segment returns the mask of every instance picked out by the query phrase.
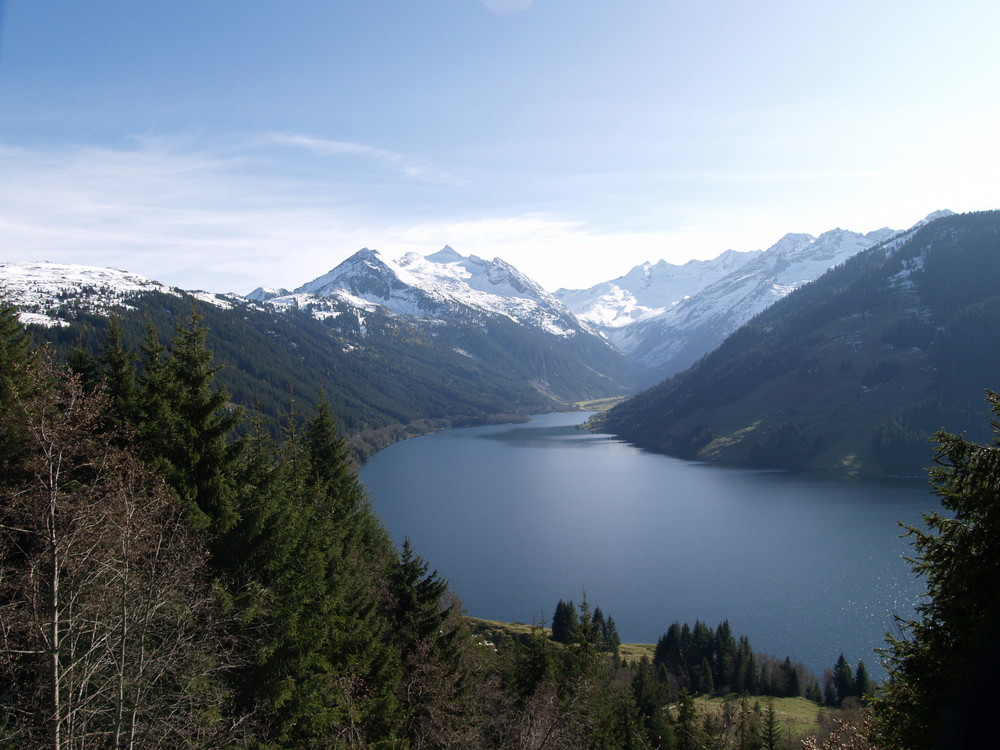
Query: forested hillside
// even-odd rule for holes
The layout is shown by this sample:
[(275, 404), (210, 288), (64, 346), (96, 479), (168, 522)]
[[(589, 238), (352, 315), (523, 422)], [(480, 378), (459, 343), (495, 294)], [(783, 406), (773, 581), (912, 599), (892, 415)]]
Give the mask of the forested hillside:
[[(399, 438), (436, 428), (471, 424), (492, 419), (509, 419), (560, 407), (573, 400), (621, 391), (629, 381), (630, 368), (611, 349), (580, 341), (580, 351), (573, 354), (528, 334), (510, 319), (498, 317), (462, 327), (424, 326), (374, 309), (360, 317), (357, 310), (332, 300), (322, 316), (294, 308), (283, 312), (232, 299), (224, 306), (158, 292), (148, 292), (125, 299), (112, 313), (120, 320), (126, 347), (137, 351), (152, 324), (162, 341), (168, 340), (176, 326), (194, 310), (211, 330), (220, 383), (226, 387), (233, 402), (274, 419), (288, 413), (296, 403), (312, 404), (322, 390), (358, 452), (363, 456)], [(55, 314), (69, 325), (29, 326), (35, 342), (50, 342), (63, 357), (76, 348), (75, 364), (85, 370), (100, 351), (107, 333), (108, 316), (90, 311), (77, 299), (67, 299)]]
[(995, 281), (1000, 278), (1000, 211), (938, 218), (903, 241), (891, 241), (860, 253), (761, 313), (688, 370), (623, 403), (608, 414), (602, 427), (650, 450), (685, 457), (763, 467), (806, 468), (851, 475), (915, 475), (928, 465), (927, 442), (936, 429), (965, 430), (976, 439), (989, 433), (982, 407), (986, 389), (1000, 389), (1000, 302)]

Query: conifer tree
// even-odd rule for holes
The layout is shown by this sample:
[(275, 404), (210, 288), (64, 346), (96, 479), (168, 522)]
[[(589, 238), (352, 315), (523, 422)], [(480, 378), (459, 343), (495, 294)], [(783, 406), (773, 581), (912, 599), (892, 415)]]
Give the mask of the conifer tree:
[(678, 707), (673, 729), (676, 750), (698, 750), (704, 746), (705, 733), (699, 723), (697, 709), (693, 699), (684, 688), (680, 693), (678, 700)]
[(751, 694), (757, 694), (759, 677), (756, 658), (749, 641), (745, 635), (740, 636), (737, 647), (735, 667), (736, 683), (733, 687)]
[(93, 354), (78, 344), (70, 349), (66, 355), (66, 364), (69, 371), (78, 377), (82, 386), (87, 390), (92, 390), (97, 387), (101, 379), (100, 370), (100, 362)]
[(402, 667), (398, 695), (401, 735), (415, 746), (423, 746), (450, 736), (459, 736), (462, 723), (462, 698), (465, 686), (461, 672), (459, 643), (461, 611), (458, 601), (449, 597), (447, 581), (439, 577), (435, 571), (428, 574), (428, 564), (415, 554), (407, 537), (392, 570), (391, 579), (393, 601), (390, 631), (398, 648)]
[(1000, 658), (1000, 499), (1000, 423), (1000, 396), (989, 391), (987, 398), (994, 416), (992, 444), (980, 445), (953, 434), (938, 432), (935, 465), (930, 472), (931, 483), (941, 499), (943, 511), (924, 514), (925, 528), (907, 527), (917, 554), (910, 564), (927, 582), (927, 598), (917, 606), (917, 619), (901, 621), (904, 637), (888, 637), (887, 655), (889, 678), (875, 703), (878, 725), (886, 745), (920, 750), (939, 744), (957, 747), (987, 746), (995, 738), (990, 701), (996, 698), (995, 680)]
[(672, 734), (669, 719), (664, 709), (667, 702), (667, 697), (663, 686), (656, 677), (652, 663), (648, 658), (643, 657), (636, 667), (632, 683), (632, 691), (647, 745), (653, 748), (670, 748), (672, 740)]
[(110, 414), (120, 423), (134, 423), (138, 421), (137, 404), (137, 389), (134, 354), (124, 347), (121, 320), (113, 314), (109, 319), (106, 340), (102, 346), (99, 358), (103, 377), (103, 386), (111, 401)]
[(720, 690), (727, 690), (731, 687), (733, 678), (733, 670), (735, 662), (736, 642), (728, 621), (724, 621), (716, 628), (715, 639), (715, 656), (713, 670), (715, 677), (716, 688)]
[(604, 630), (602, 636), (606, 649), (611, 651), (614, 656), (618, 656), (621, 644), (621, 640), (613, 617), (609, 615), (606, 620)]
[(748, 695), (745, 691), (740, 698), (736, 719), (736, 750), (760, 750), (762, 745), (761, 732), (761, 719), (758, 703), (751, 706)]
[(659, 640), (654, 651), (654, 665), (660, 670), (673, 677), (677, 682), (677, 689), (688, 687), (687, 672), (685, 664), (685, 656), (682, 646), (682, 629), (679, 622), (674, 622)]
[[(0, 294), (0, 417), (12, 409), (18, 397), (27, 395), (32, 373), (37, 365), (35, 356), (29, 347), (25, 331), (20, 322), (17, 309)], [(21, 426), (16, 421), (4, 420), (4, 425), (0, 433), (0, 472), (7, 475), (14, 471), (17, 463), (16, 457), (21, 453), (24, 441)]]
[(571, 643), (575, 641), (579, 633), (580, 625), (575, 606), (572, 601), (565, 601), (560, 599), (554, 613), (552, 623), (552, 639), (557, 642), (564, 643)]
[[(221, 537), (217, 549), (234, 595), (259, 634), (249, 662), (238, 681), (241, 700), (267, 717), (263, 733), (278, 748), (392, 741), (405, 722), (398, 708), (397, 692), (402, 668), (401, 644), (393, 628), (397, 595), (390, 576), (396, 560), (388, 536), (371, 510), (366, 494), (350, 469), (350, 458), (326, 408), (320, 403), (316, 416), (301, 428), (294, 414), (274, 459), (269, 456), (274, 447), (263, 429), (255, 430), (241, 458), (235, 507), (237, 522)], [(426, 627), (426, 611), (414, 618)]]
[(184, 323), (178, 326), (169, 348), (161, 345), (154, 329), (149, 325), (143, 351), (143, 371), (139, 380), (138, 407), (138, 427), (141, 447), (147, 460), (160, 470), (185, 507), (195, 528), (210, 529), (213, 536), (218, 536), (236, 523), (232, 471), (243, 442), (231, 438), (241, 421), (242, 411), (229, 405), (227, 392), (215, 386), (214, 377), (219, 368), (212, 366), (212, 353), (206, 346), (207, 329), (201, 323), (201, 317), (193, 312)]
[(697, 691), (702, 694), (712, 694), (715, 690), (714, 678), (708, 656), (703, 658), (696, 675), (697, 679)]
[(764, 750), (776, 750), (783, 734), (783, 728), (777, 717), (773, 699), (768, 699), (767, 708), (763, 718), (760, 735)]
[(868, 673), (867, 668), (863, 660), (859, 660), (854, 674), (853, 687), (853, 694), (861, 699), (872, 695), (872, 683)]
[(839, 705), (847, 698), (855, 695), (855, 686), (853, 673), (849, 664), (843, 654), (840, 655), (832, 671), (832, 693), (834, 700), (834, 704)]

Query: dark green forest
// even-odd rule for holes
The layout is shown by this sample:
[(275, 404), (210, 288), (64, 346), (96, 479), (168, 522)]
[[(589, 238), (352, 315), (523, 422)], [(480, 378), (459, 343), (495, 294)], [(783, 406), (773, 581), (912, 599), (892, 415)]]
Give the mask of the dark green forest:
[[(886, 650), (891, 673), (886, 687), (873, 691), (863, 661), (853, 669), (843, 656), (820, 681), (793, 661), (754, 653), (746, 637), (736, 637), (728, 624), (670, 625), (650, 656), (624, 657), (613, 618), (583, 603), (558, 602), (550, 633), (538, 626), (521, 635), (492, 634), (490, 641), (463, 615), (461, 601), (408, 542), (395, 548), (356, 477), (331, 397), (320, 391), (311, 404), (287, 409), (276, 434), (263, 417), (236, 406), (219, 378), (205, 320), (195, 313), (179, 319), (167, 341), (150, 325), (135, 349), (114, 318), (94, 356), (75, 349), (62, 365), (50, 350), (34, 348), (9, 304), (0, 309), (0, 747), (11, 748), (741, 748), (793, 747), (772, 701), (797, 696), (850, 710), (857, 722), (827, 728), (823, 747), (935, 747), (939, 738), (974, 738), (983, 698), (989, 702), (1000, 586), (996, 501), (1000, 477), (997, 444), (983, 446), (941, 433), (933, 481), (950, 516), (930, 515), (927, 530), (915, 530), (915, 569), (927, 579), (931, 598)], [(720, 710), (699, 702), (713, 695), (725, 698)]]

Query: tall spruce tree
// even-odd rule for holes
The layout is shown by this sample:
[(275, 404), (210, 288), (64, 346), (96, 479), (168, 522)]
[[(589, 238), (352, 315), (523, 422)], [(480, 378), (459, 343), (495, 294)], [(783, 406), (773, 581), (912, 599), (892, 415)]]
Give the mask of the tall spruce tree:
[[(931, 482), (944, 510), (923, 515), (926, 529), (907, 527), (916, 555), (910, 566), (927, 581), (927, 598), (917, 606), (917, 619), (901, 621), (904, 637), (889, 636), (885, 653), (890, 676), (875, 703), (879, 729), (887, 746), (920, 750), (933, 747), (990, 747), (996, 739), (993, 722), (997, 705), (996, 675), (1000, 666), (1000, 429), (995, 420), (993, 443), (980, 446), (952, 433), (938, 432), (935, 465), (930, 471)], [(990, 391), (987, 398), (996, 421), (1000, 416), (1000, 396)]]
[(635, 705), (637, 709), (646, 747), (666, 749), (672, 745), (672, 731), (666, 707), (668, 701), (665, 686), (657, 679), (652, 662), (644, 656), (635, 667), (631, 686)]
[[(213, 354), (206, 346), (207, 330), (198, 314), (193, 313), (177, 327), (169, 347), (163, 347), (153, 326), (148, 326), (138, 387), (136, 417), (143, 456), (159, 469), (183, 503), (193, 525), (217, 536), (235, 524), (233, 471), (243, 441), (232, 438), (242, 419), (242, 410), (230, 405), (227, 392), (215, 385), (215, 375), (219, 368), (212, 365)], [(124, 398), (124, 389), (111, 395)]]
[(124, 347), (123, 332), (120, 318), (113, 314), (109, 319), (106, 339), (102, 346), (99, 357), (104, 389), (111, 401), (110, 414), (119, 424), (133, 423), (138, 420), (137, 407), (137, 388), (135, 366), (135, 355)]
[(436, 571), (428, 573), (428, 564), (416, 554), (407, 537), (393, 567), (390, 580), (393, 596), (391, 615), (391, 633), (401, 658), (402, 668), (398, 694), (400, 734), (415, 747), (435, 746), (439, 743), (447, 744), (463, 736), (462, 700), (465, 686), (462, 674), (459, 637), (461, 633), (461, 607), (457, 599), (450, 597), (446, 580), (438, 576)]
[(855, 695), (854, 677), (851, 668), (844, 655), (841, 653), (832, 671), (832, 687), (834, 703), (839, 705), (847, 698)]
[(854, 675), (854, 695), (860, 698), (865, 698), (871, 695), (873, 686), (866, 666), (863, 660), (859, 660)]
[(552, 639), (557, 642), (564, 643), (571, 643), (576, 640), (580, 629), (580, 624), (575, 605), (570, 601), (566, 601), (559, 599), (554, 613), (552, 623)]
[(255, 429), (241, 458), (234, 525), (222, 536), (219, 547), (234, 598), (258, 633), (246, 667), (239, 672), (238, 691), (244, 705), (255, 706), (263, 717), (262, 736), (274, 747), (356, 746), (395, 741), (403, 723), (397, 698), (402, 659), (392, 626), (392, 568), (396, 559), (387, 534), (371, 510), (367, 496), (350, 468), (350, 457), (325, 404), (319, 404), (316, 416), (302, 428), (293, 414), (275, 458), (272, 444), (264, 429)]
[(777, 750), (779, 744), (783, 734), (783, 727), (778, 718), (773, 699), (768, 699), (767, 708), (764, 714), (761, 726), (760, 736), (763, 750)]

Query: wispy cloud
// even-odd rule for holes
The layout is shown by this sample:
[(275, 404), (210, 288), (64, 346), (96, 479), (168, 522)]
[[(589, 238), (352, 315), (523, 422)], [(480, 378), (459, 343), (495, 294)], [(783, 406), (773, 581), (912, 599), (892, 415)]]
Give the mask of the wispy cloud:
[[(356, 198), (350, 182), (324, 181), (267, 163), (268, 154), (259, 153), (259, 138), (209, 149), (182, 139), (139, 139), (119, 148), (84, 146), (43, 149), (0, 145), (0, 257), (4, 260), (47, 260), (122, 268), (186, 288), (246, 292), (258, 285), (295, 286), (324, 273), (362, 246), (375, 247), (395, 258), (411, 251), (427, 254), (449, 243), (464, 253), (507, 259), (548, 287), (585, 285), (626, 272), (624, 255), (608, 251), (620, 248), (643, 255), (634, 262), (661, 257), (668, 242), (664, 236), (650, 233), (602, 233), (576, 219), (546, 213), (493, 211), (470, 217), (467, 210), (446, 207), (408, 220), (394, 204)], [(283, 143), (335, 154), (381, 155), (364, 145), (283, 135)]]
[(338, 241), (363, 244), (365, 231), (357, 231), (359, 211), (344, 196), (317, 190), (315, 185), (255, 174), (244, 155), (225, 157), (143, 144), (127, 149), (80, 147), (49, 150), (0, 146), (0, 253), (7, 260), (41, 259), (125, 268), (173, 284), (216, 291), (241, 290), (272, 279), (276, 274), (320, 258)]
[[(897, 205), (888, 199), (895, 181), (869, 173), (855, 176), (854, 205), (824, 190), (811, 172), (760, 173), (712, 171), (688, 173), (676, 188), (669, 173), (654, 182), (636, 176), (635, 184), (677, 199), (661, 201), (659, 220), (641, 223), (601, 218), (617, 210), (573, 201), (572, 184), (555, 182), (504, 208), (491, 204), (491, 196), (516, 192), (515, 184), (476, 193), (473, 187), (491, 182), (482, 174), (470, 188), (427, 180), (418, 159), (416, 180), (405, 173), (406, 158), (364, 144), (292, 135), (250, 135), (209, 143), (188, 137), (138, 138), (113, 146), (81, 145), (43, 148), (0, 144), (0, 260), (47, 260), (122, 268), (186, 288), (246, 292), (258, 285), (294, 287), (326, 272), (364, 245), (397, 257), (409, 251), (428, 254), (448, 243), (463, 253), (506, 259), (547, 287), (583, 287), (621, 275), (635, 264), (662, 258), (675, 263), (714, 256), (728, 248), (746, 250), (767, 247), (788, 231), (822, 232), (838, 224), (862, 232), (885, 225), (904, 228), (935, 208), (966, 210), (995, 207), (996, 188), (986, 173), (955, 188), (955, 176), (937, 172), (938, 192), (913, 189)], [(359, 156), (368, 168), (329, 169), (284, 153), (289, 147), (328, 157)], [(803, 184), (803, 208), (777, 203), (767, 180)], [(622, 188), (616, 206), (634, 194), (612, 180), (603, 194), (606, 202)], [(542, 210), (530, 210), (545, 193), (569, 197)], [(720, 205), (719, 194), (734, 196), (730, 205)]]
[(385, 169), (416, 179), (439, 183), (460, 185), (467, 182), (439, 168), (429, 161), (363, 144), (352, 142), (322, 139), (304, 135), (286, 134), (272, 134), (268, 139), (272, 144), (303, 148), (319, 155), (328, 157), (357, 156), (372, 160)]

